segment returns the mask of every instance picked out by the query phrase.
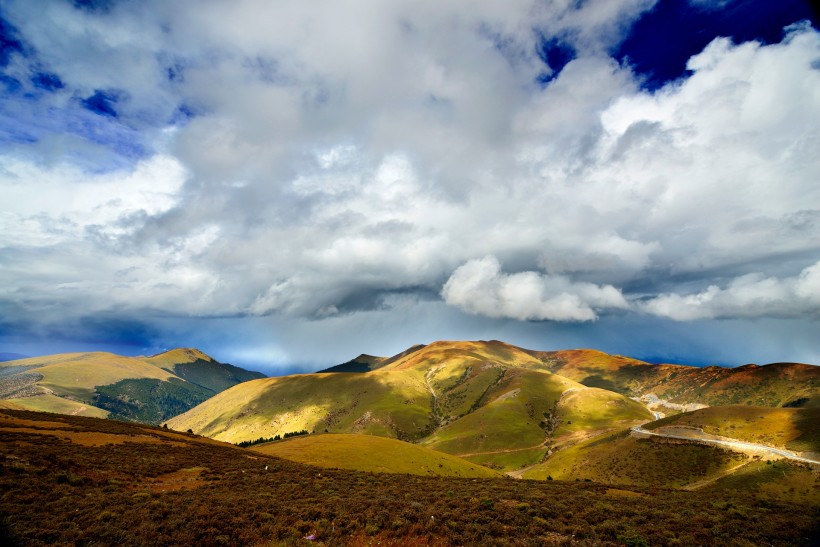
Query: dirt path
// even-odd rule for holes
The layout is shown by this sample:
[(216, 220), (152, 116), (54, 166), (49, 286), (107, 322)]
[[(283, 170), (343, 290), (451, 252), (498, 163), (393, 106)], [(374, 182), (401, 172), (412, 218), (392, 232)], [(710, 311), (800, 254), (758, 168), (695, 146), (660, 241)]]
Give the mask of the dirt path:
[(704, 433), (700, 430), (694, 429), (690, 432), (686, 429), (681, 427), (675, 429), (675, 433), (664, 433), (656, 431), (645, 430), (640, 426), (631, 427), (631, 433), (636, 436), (653, 436), (691, 441), (724, 446), (734, 450), (746, 453), (750, 452), (761, 452), (770, 453), (785, 458), (797, 461), (814, 464), (820, 464), (820, 461), (815, 460), (801, 456), (793, 452), (787, 450), (775, 448), (764, 445), (728, 438), (722, 438)]
[(503, 449), (491, 451), (478, 452), (472, 453), (458, 454), (454, 454), (455, 456), (464, 458), (465, 457), (493, 454), (510, 453), (522, 451), (531, 450), (539, 448), (544, 448), (544, 444), (543, 441), (538, 444), (530, 447), (519, 448), (509, 449)]
[(687, 485), (681, 488), (684, 490), (691, 491), (697, 490), (715, 482), (718, 480), (730, 475), (737, 471), (739, 469), (746, 466), (753, 460), (752, 456), (747, 454), (747, 460), (733, 467), (720, 472), (713, 476)]

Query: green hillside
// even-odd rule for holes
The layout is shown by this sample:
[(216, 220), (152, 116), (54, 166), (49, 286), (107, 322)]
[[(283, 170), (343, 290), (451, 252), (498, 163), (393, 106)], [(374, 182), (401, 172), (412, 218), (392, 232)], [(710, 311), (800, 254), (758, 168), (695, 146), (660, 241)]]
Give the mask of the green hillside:
[(340, 434), (323, 434), (295, 438), (254, 446), (252, 450), (302, 463), (326, 467), (383, 473), (400, 473), (404, 474), (474, 478), (489, 477), (500, 477), (500, 474), (484, 467), (473, 464), (457, 457), (393, 439), (368, 435)]
[[(379, 369), (364, 373), (322, 373), (253, 380), (230, 389), (168, 422), (176, 430), (191, 429), (200, 434), (235, 443), (302, 430), (336, 433), (363, 433), (409, 441), (500, 469), (513, 469), (540, 461), (547, 452), (556, 433), (583, 428), (608, 429), (649, 421), (652, 417), (645, 407), (619, 394), (586, 388), (578, 383), (547, 371), (543, 362), (517, 347), (494, 342), (438, 342), (425, 346), (416, 346), (394, 357), (381, 359)], [(580, 392), (563, 400), (568, 389)]]
[(646, 486), (683, 487), (710, 477), (718, 476), (722, 472), (747, 462), (747, 456), (725, 449), (692, 443), (671, 442), (661, 439), (636, 439), (626, 430), (596, 437), (557, 452), (544, 462), (525, 471), (522, 478), (545, 480), (551, 478), (557, 480), (587, 480), (612, 484)]
[(218, 392), (247, 379), (258, 378), (263, 375), (218, 362), (198, 350), (178, 349), (149, 357), (126, 357), (104, 352), (59, 354), (0, 363), (0, 399), (9, 401), (18, 407), (34, 410), (102, 417), (158, 424), (201, 403)]

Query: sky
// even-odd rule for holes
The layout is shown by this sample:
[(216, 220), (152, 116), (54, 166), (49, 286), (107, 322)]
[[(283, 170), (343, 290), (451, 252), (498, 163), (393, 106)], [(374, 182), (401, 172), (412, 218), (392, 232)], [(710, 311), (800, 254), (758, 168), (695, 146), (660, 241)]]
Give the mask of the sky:
[(734, 365), (783, 361), (820, 363), (820, 36), (817, 13), (803, 0), (400, 0), (232, 1), (0, 0), (0, 352), (29, 355), (98, 350), (130, 355), (152, 354), (175, 347), (197, 347), (219, 360), (272, 374), (313, 371), (364, 354), (393, 355), (415, 344), (444, 339), (497, 339), (535, 350), (591, 348), (657, 362)]

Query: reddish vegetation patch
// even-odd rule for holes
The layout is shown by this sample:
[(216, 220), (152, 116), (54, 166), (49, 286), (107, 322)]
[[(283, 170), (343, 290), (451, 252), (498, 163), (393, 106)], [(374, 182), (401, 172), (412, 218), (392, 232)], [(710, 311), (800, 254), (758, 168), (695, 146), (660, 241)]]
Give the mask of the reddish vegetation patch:
[(654, 545), (800, 545), (816, 537), (817, 507), (758, 499), (752, 494), (717, 492), (687, 492), (651, 488), (611, 487), (595, 483), (498, 479), (466, 479), (379, 474), (315, 468), (259, 454), (223, 444), (208, 443), (193, 435), (173, 442), (155, 428), (107, 420), (4, 410), (0, 413), (34, 421), (58, 421), (72, 426), (71, 434), (108, 435), (131, 439), (154, 438), (155, 442), (141, 443), (129, 442), (93, 447), (60, 440), (63, 430), (45, 434), (36, 427), (5, 427), (0, 433), (0, 537), (5, 545), (215, 545), (508, 545)]
[(182, 469), (153, 478), (141, 484), (140, 487), (146, 487), (153, 492), (167, 492), (180, 490), (197, 488), (206, 482), (200, 477), (207, 468), (201, 467), (194, 467), (196, 468)]

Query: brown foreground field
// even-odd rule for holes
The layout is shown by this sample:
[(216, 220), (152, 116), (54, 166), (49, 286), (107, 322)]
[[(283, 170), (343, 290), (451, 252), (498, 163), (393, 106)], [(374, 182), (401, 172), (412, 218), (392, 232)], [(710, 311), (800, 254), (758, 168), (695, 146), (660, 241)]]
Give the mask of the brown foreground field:
[(617, 487), (585, 482), (527, 481), (508, 479), (468, 479), (381, 474), (310, 467), (206, 439), (151, 427), (98, 419), (0, 409), (0, 542), (4, 545), (72, 544), (301, 545), (496, 545), (808, 545), (818, 541), (819, 507), (776, 501), (737, 491), (703, 493), (651, 488)]

